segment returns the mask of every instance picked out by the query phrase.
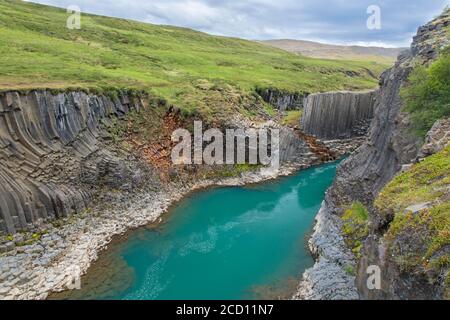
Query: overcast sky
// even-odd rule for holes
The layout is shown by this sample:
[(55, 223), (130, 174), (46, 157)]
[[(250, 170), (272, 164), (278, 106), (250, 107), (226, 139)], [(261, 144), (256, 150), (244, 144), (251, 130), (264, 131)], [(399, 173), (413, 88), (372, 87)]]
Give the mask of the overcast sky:
[[(450, 4), (450, 0), (32, 0), (36, 2), (63, 7), (77, 5), (85, 12), (132, 19), (157, 24), (167, 24), (187, 27), (213, 34), (239, 37), (249, 39), (297, 39), (318, 41), (327, 43), (393, 46), (408, 46), (418, 27), (440, 13), (445, 6)], [(381, 11), (381, 30), (368, 30), (366, 23), (369, 16), (366, 9), (371, 5), (378, 5)]]

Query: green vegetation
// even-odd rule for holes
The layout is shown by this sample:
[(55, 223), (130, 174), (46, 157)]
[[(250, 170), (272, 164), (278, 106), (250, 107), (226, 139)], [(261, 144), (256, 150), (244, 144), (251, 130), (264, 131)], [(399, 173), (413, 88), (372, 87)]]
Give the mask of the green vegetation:
[(344, 213), (342, 219), (343, 223), (342, 230), (346, 243), (350, 247), (357, 258), (361, 257), (360, 256), (360, 251), (362, 247), (362, 243), (367, 236), (369, 232), (369, 218), (368, 211), (364, 205), (360, 202), (354, 202)]
[(425, 136), (436, 120), (450, 116), (450, 47), (442, 52), (440, 57), (428, 67), (421, 65), (417, 65), (411, 73), (409, 77), (409, 83), (401, 91), (401, 96), (405, 105), (403, 109), (411, 114), (413, 123), (413, 130), (420, 136)]
[(443, 197), (448, 193), (447, 188), (450, 183), (450, 147), (448, 147), (440, 152), (427, 158), (423, 161), (416, 164), (409, 170), (396, 176), (380, 193), (375, 202), (376, 208), (387, 216), (403, 212), (405, 208), (415, 204), (434, 201)]
[(80, 31), (66, 29), (67, 12), (61, 9), (13, 0), (0, 0), (0, 90), (48, 88), (60, 90), (71, 88), (107, 92), (114, 89), (125, 89), (142, 90), (178, 106), (187, 111), (212, 114), (221, 110), (223, 102), (249, 94), (257, 87), (274, 87), (292, 92), (313, 92), (345, 89), (354, 90), (375, 87), (378, 83), (376, 77), (389, 65), (367, 61), (339, 61), (308, 58), (289, 53), (254, 42), (238, 39), (213, 36), (187, 29), (168, 26), (159, 26), (132, 21), (86, 14), (82, 14)]
[(286, 115), (284, 117), (282, 122), (284, 125), (293, 127), (296, 126), (298, 127), (299, 126), (303, 110), (289, 110), (291, 111), (287, 111)]
[(356, 271), (354, 266), (350, 265), (346, 265), (344, 268), (344, 271), (349, 275), (354, 276), (356, 275)]
[[(389, 254), (398, 265), (401, 271), (425, 274), (430, 282), (438, 281), (439, 277), (446, 276), (447, 288), (450, 281), (448, 271), (450, 264), (450, 258), (448, 249), (450, 245), (450, 201), (448, 195), (448, 186), (450, 182), (450, 146), (442, 151), (427, 158), (422, 162), (414, 165), (411, 170), (400, 174), (387, 185), (379, 195), (375, 202), (376, 208), (384, 215), (394, 217), (385, 236), (388, 246)], [(412, 205), (429, 202), (430, 206), (415, 213), (405, 209)]]

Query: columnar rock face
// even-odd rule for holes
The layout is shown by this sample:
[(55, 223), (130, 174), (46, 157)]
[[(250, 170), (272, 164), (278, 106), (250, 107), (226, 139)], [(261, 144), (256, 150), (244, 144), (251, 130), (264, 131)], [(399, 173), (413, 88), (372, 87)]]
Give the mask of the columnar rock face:
[[(0, 234), (13, 234), (18, 231), (39, 228), (41, 223), (85, 211), (93, 198), (101, 188), (129, 191), (150, 182), (143, 177), (150, 176), (151, 167), (136, 154), (119, 148), (109, 141), (112, 139), (109, 128), (113, 127), (131, 109), (139, 110), (147, 102), (143, 100), (122, 95), (114, 99), (104, 96), (92, 95), (81, 92), (70, 92), (54, 94), (48, 91), (32, 91), (27, 93), (7, 92), (0, 94)], [(307, 144), (289, 128), (280, 128), (280, 162), (284, 163), (302, 160), (306, 163), (315, 159)]]
[(365, 135), (373, 117), (374, 106), (376, 101), (377, 91), (369, 91), (365, 92), (336, 92), (312, 94), (305, 98), (301, 127), (305, 133), (310, 134), (322, 139), (339, 139)]
[(90, 95), (80, 92), (53, 94), (47, 91), (33, 91), (28, 93), (10, 92), (0, 94), (0, 233), (12, 233), (34, 225), (40, 221), (66, 216), (84, 210), (87, 206), (92, 194), (91, 190), (101, 176), (103, 184), (109, 181), (117, 181), (117, 176), (123, 177), (127, 168), (114, 154), (100, 147), (101, 141), (108, 138), (108, 132), (102, 128), (111, 124), (111, 120), (122, 116), (131, 108), (139, 109), (143, 103), (137, 99), (131, 99), (125, 96), (113, 100), (104, 96)]

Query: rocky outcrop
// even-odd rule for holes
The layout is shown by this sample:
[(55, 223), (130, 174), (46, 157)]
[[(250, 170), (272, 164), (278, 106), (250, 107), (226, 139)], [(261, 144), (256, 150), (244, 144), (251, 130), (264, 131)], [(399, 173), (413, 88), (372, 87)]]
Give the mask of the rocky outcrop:
[[(407, 79), (415, 62), (420, 61), (425, 63), (434, 59), (441, 47), (450, 44), (445, 28), (450, 23), (450, 16), (448, 11), (420, 29), (409, 51), (400, 55), (394, 67), (384, 72), (381, 77), (379, 93), (370, 130), (368, 141), (338, 167), (334, 184), (328, 191), (317, 222), (324, 220), (329, 221), (330, 226), (326, 228), (317, 228), (310, 242), (311, 249), (318, 253), (315, 266), (305, 273), (297, 298), (324, 297), (332, 297), (336, 285), (340, 285), (340, 291), (351, 297), (357, 287), (360, 298), (383, 298), (392, 299), (421, 298), (434, 298), (434, 293), (424, 287), (410, 275), (401, 281), (402, 274), (395, 274), (396, 281), (389, 281), (391, 267), (383, 263), (386, 249), (379, 240), (386, 228), (386, 222), (373, 209), (373, 200), (379, 192), (401, 169), (403, 165), (411, 163), (417, 156), (422, 143), (419, 138), (413, 136), (410, 130), (409, 116), (401, 111), (402, 105), (399, 94), (400, 89)], [(340, 233), (341, 215), (345, 207), (355, 201), (360, 201), (370, 208), (371, 229), (362, 251), (362, 258), (355, 273), (357, 277), (355, 283), (342, 261), (342, 257), (346, 257), (348, 253), (341, 238), (335, 234)], [(383, 282), (381, 290), (368, 290), (366, 283), (368, 275), (366, 271), (369, 265), (377, 265), (383, 268), (382, 273)], [(318, 241), (315, 239), (328, 239), (330, 238), (336, 241)], [(327, 262), (327, 269), (322, 268), (323, 261)], [(337, 279), (336, 281), (324, 281), (324, 279)], [(395, 288), (401, 284), (403, 288)], [(349, 281), (342, 281), (338, 279), (344, 279)]]
[(12, 234), (20, 230), (35, 226), (41, 221), (64, 217), (74, 213), (79, 213), (86, 209), (95, 189), (105, 184), (112, 188), (131, 188), (139, 181), (139, 170), (122, 161), (121, 156), (103, 147), (103, 142), (111, 138), (105, 128), (112, 125), (113, 121), (124, 116), (131, 109), (140, 109), (143, 101), (123, 95), (119, 98), (112, 99), (105, 96), (100, 96), (77, 92), (53, 94), (48, 91), (32, 91), (27, 93), (9, 92), (0, 94), (0, 233)]
[(374, 108), (377, 91), (368, 91), (366, 92), (335, 92), (312, 94), (305, 98), (304, 107), (301, 123), (301, 127), (304, 132), (315, 136), (322, 139), (339, 139), (365, 135), (373, 117)]
[(438, 152), (442, 150), (449, 144), (450, 140), (450, 118), (442, 119), (437, 121), (433, 126), (426, 136), (424, 144), (420, 150), (418, 157), (423, 158), (429, 156)]
[(354, 256), (346, 246), (340, 231), (341, 225), (340, 219), (336, 216), (328, 213), (331, 211), (329, 200), (325, 199), (317, 216), (313, 234), (308, 243), (311, 251), (316, 260), (315, 266), (305, 271), (302, 282), (294, 299), (321, 300), (354, 300), (360, 298), (355, 286), (355, 276), (347, 270), (355, 270), (356, 264)]
[(305, 94), (284, 92), (276, 89), (257, 89), (256, 92), (262, 97), (265, 102), (269, 103), (276, 108), (281, 111), (300, 109), (303, 108), (303, 103)]

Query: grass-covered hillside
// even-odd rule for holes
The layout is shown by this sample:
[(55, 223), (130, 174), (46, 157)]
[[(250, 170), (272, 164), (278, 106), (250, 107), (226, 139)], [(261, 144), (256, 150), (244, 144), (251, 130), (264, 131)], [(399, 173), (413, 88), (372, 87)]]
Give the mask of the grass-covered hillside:
[(159, 26), (132, 21), (86, 14), (82, 14), (80, 31), (66, 29), (66, 21), (69, 15), (66, 10), (20, 1), (10, 1), (0, 0), (0, 90), (43, 88), (61, 89), (76, 88), (103, 90), (122, 88), (142, 89), (187, 109), (197, 108), (199, 102), (214, 105), (214, 101), (204, 101), (211, 91), (218, 92), (225, 90), (250, 93), (257, 87), (270, 87), (295, 92), (313, 92), (346, 89), (363, 89), (377, 86), (377, 76), (388, 66), (380, 63), (367, 61), (338, 61), (307, 58), (246, 40), (213, 36), (187, 29), (169, 26)]

